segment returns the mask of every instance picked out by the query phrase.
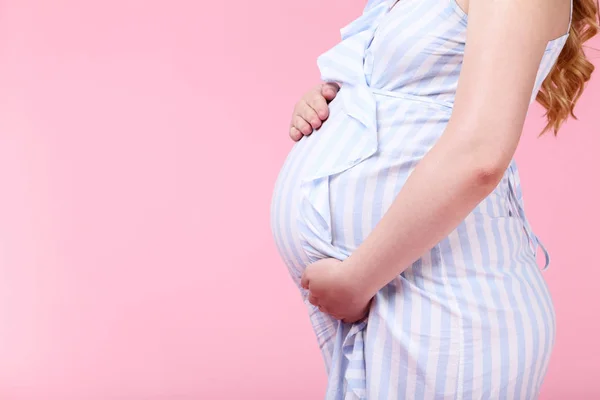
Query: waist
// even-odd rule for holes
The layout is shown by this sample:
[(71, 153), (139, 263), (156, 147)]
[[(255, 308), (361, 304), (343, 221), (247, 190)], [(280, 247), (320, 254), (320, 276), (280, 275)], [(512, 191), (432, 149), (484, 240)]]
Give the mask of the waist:
[(438, 107), (447, 111), (451, 112), (453, 107), (453, 103), (441, 100), (426, 96), (415, 95), (402, 92), (398, 91), (394, 91), (371, 87), (365, 86), (370, 92), (376, 96), (386, 98), (402, 100), (406, 100), (414, 102), (418, 102)]

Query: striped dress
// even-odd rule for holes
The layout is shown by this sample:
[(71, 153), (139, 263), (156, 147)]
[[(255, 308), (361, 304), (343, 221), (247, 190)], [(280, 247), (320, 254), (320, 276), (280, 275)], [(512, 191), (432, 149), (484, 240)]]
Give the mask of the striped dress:
[[(382, 0), (371, 0), (360, 17), (341, 30), (342, 41), (317, 59), (323, 80), (343, 83), (335, 100), (330, 103), (330, 116), (319, 130), (295, 143), (278, 176), (271, 205), (271, 224), (276, 246), (304, 299), (328, 372), (326, 399), (536, 399), (545, 374), (555, 339), (555, 317), (551, 298), (535, 258), (538, 247), (546, 252), (525, 217), (519, 176), (513, 159), (497, 188), (448, 236), (375, 295), (368, 318), (356, 324), (344, 324), (323, 313), (309, 303), (299, 281), (306, 265), (329, 256), (344, 261), (364, 240), (385, 213), (419, 161), (442, 134), (450, 118), (465, 47), (467, 16), (453, 0)], [(568, 34), (549, 42), (541, 63), (531, 102), (557, 59)]]

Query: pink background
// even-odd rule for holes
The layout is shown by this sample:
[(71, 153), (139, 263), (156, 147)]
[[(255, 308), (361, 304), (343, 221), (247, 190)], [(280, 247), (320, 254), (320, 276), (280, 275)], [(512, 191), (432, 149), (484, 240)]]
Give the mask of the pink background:
[[(287, 136), (288, 119), (295, 100), (319, 79), (314, 57), (337, 41), (338, 29), (362, 9), (362, 0), (329, 0), (226, 2), (114, 0), (94, 1), (0, 0), (0, 400), (318, 399), (324, 396), (325, 372), (304, 308), (274, 248), (269, 229), (269, 204), (276, 173), (292, 143)], [(553, 254), (553, 266), (546, 275), (554, 297), (558, 319), (557, 344), (543, 391), (542, 399), (599, 398), (600, 258), (598, 253), (600, 144), (600, 74), (590, 83), (576, 111), (581, 120), (568, 122), (557, 141), (551, 137), (535, 138), (542, 125), (541, 108), (532, 109), (518, 154), (530, 220)]]

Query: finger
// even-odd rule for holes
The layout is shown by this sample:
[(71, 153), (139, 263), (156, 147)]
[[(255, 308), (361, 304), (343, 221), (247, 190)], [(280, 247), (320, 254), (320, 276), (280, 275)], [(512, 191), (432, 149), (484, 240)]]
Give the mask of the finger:
[(324, 84), (323, 84), (321, 88), (321, 93), (326, 100), (329, 101), (333, 100), (335, 98), (337, 94), (340, 89), (340, 87), (337, 83), (333, 82), (329, 82)]
[[(302, 118), (311, 125), (312, 129), (319, 129), (322, 123), (322, 119), (318, 113), (312, 105), (308, 102), (303, 100), (299, 109), (299, 113)], [(324, 104), (325, 109), (329, 109), (322, 96), (314, 96), (319, 97)], [(309, 99), (310, 103), (317, 99)]]
[(293, 121), (293, 126), (304, 135), (309, 135), (311, 134), (313, 130), (310, 124), (306, 121), (300, 116), (299, 115), (295, 115)]
[(309, 279), (306, 273), (303, 273), (301, 279), (301, 287), (308, 291), (309, 288)]
[(357, 318), (347, 317), (349, 318), (345, 318), (341, 319), (342, 322), (348, 324), (353, 324), (361, 320), (363, 318)]
[(337, 314), (332, 312), (325, 306), (321, 304), (321, 305), (318, 306), (319, 311), (320, 311), (327, 314), (337, 320), (343, 321), (343, 317), (341, 314)]
[(328, 314), (337, 320), (343, 321), (343, 317), (337, 314), (330, 313)]
[(329, 108), (327, 100), (321, 93), (315, 93), (312, 97), (308, 99), (307, 105), (311, 108), (319, 120), (319, 124), (321, 124), (321, 121), (326, 120), (329, 115)]
[(296, 127), (292, 126), (290, 129), (290, 131), (289, 135), (293, 141), (298, 141), (304, 136)]
[(327, 314), (331, 316), (336, 319), (340, 319), (332, 314), (327, 308), (328, 307), (322, 306), (324, 305), (319, 305), (318, 308), (320, 312)]
[(318, 298), (311, 294), (309, 294), (308, 299), (309, 303), (315, 306), (319, 306), (318, 302)]
[(342, 319), (342, 322), (347, 323), (355, 323), (360, 321), (367, 317), (368, 313), (365, 313), (360, 315), (348, 317)]

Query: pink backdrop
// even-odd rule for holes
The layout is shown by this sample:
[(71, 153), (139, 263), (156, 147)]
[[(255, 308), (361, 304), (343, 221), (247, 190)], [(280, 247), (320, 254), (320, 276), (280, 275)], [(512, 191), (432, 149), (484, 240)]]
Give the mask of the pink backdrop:
[[(295, 100), (319, 79), (314, 58), (337, 40), (338, 29), (360, 11), (362, 0), (327, 0), (230, 2), (133, 0), (76, 1), (0, 0), (0, 400), (54, 400), (321, 399), (325, 388), (324, 368), (303, 306), (276, 252), (269, 231), (269, 204), (276, 173), (292, 143), (287, 138), (288, 119)], [(532, 110), (518, 155), (530, 218), (552, 253), (554, 265), (546, 275), (554, 297), (558, 318), (558, 340), (543, 391), (543, 399), (600, 398), (600, 348), (597, 331), (600, 326), (600, 258), (598, 254), (600, 143), (600, 78), (599, 74), (588, 88), (577, 110), (580, 121), (569, 122), (558, 140), (535, 137), (542, 124), (540, 107)]]

